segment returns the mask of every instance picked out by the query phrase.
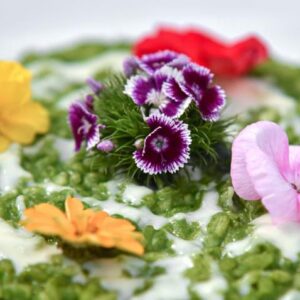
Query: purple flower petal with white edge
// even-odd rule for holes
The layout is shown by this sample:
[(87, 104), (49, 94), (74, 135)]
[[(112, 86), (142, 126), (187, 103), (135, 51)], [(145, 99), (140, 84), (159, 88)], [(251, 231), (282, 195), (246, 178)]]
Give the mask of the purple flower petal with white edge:
[(79, 151), (82, 144), (85, 140), (87, 143), (87, 150), (89, 150), (97, 144), (98, 144), (100, 140), (100, 136), (99, 125), (97, 124), (98, 120), (97, 116), (89, 112), (83, 103), (78, 101), (72, 104), (69, 109), (69, 121), (70, 125), (75, 141), (75, 151)]
[(148, 74), (150, 75), (154, 74), (154, 72), (158, 70), (167, 64), (170, 63), (179, 57), (179, 56), (180, 55), (175, 52), (167, 50), (163, 51), (160, 51), (155, 53), (149, 54), (144, 55), (140, 58), (139, 63), (140, 68)]
[(191, 139), (190, 132), (187, 125), (181, 121), (170, 118), (164, 115), (152, 115), (147, 119), (147, 123), (152, 131), (145, 139), (143, 149), (136, 150), (133, 155), (137, 167), (143, 171), (143, 172), (151, 175), (165, 173), (174, 173), (184, 166), (187, 162), (189, 158)]
[(101, 141), (97, 146), (97, 149), (103, 152), (107, 153), (112, 151), (115, 147), (114, 143), (110, 140), (105, 140)]
[(201, 115), (204, 120), (209, 121), (215, 121), (219, 119), (221, 110), (224, 106), (226, 102), (226, 96), (224, 90), (219, 86), (214, 86), (212, 87), (207, 89), (203, 94), (201, 99), (197, 104)]
[(91, 77), (86, 79), (86, 82), (90, 88), (93, 92), (93, 93), (98, 94), (102, 91), (104, 87), (103, 84), (95, 80), (95, 79)]
[(139, 68), (139, 59), (134, 56), (129, 56), (131, 57), (126, 58), (123, 63), (123, 70), (126, 77), (129, 77), (135, 74)]
[(191, 63), (184, 67), (182, 71), (183, 81), (179, 82), (180, 86), (185, 93), (191, 97), (197, 102), (200, 101), (204, 91), (208, 88), (212, 80), (213, 76), (209, 69), (206, 68), (195, 64)]
[(160, 106), (160, 111), (165, 115), (172, 118), (177, 118), (181, 116), (185, 111), (190, 104), (191, 100), (190, 98), (187, 98), (182, 101), (169, 101), (164, 105), (161, 108)]
[(125, 86), (124, 93), (133, 99), (134, 103), (140, 106), (146, 104), (148, 97), (148, 96), (151, 92), (155, 91), (155, 83), (153, 79), (154, 78), (148, 78), (144, 76), (138, 75), (134, 76), (132, 76), (127, 82)]
[(171, 77), (165, 82), (163, 86), (163, 90), (166, 96), (177, 102), (181, 102), (186, 101), (189, 97), (182, 89), (179, 83), (177, 82), (181, 81), (173, 77)]
[(187, 64), (191, 62), (189, 58), (187, 56), (180, 54), (179, 56), (172, 61), (167, 64), (167, 66), (172, 67), (170, 68), (174, 68), (178, 70), (182, 70)]

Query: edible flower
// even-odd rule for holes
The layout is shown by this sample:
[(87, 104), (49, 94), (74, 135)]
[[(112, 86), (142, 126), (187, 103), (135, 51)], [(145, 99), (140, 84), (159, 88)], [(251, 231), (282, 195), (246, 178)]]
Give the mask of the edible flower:
[(112, 217), (107, 213), (103, 211), (95, 211), (91, 209), (84, 209), (82, 202), (78, 199), (72, 197), (68, 197), (65, 202), (65, 213), (56, 207), (48, 203), (43, 203), (25, 210), (25, 220), (22, 222), (27, 230), (50, 236), (57, 236), (69, 243), (79, 245), (88, 245), (99, 246), (105, 248), (117, 248), (137, 255), (141, 255), (145, 252), (141, 242), (143, 238), (142, 234), (135, 231), (135, 226), (127, 220)]
[(85, 141), (87, 145), (87, 150), (90, 150), (100, 142), (100, 131), (103, 127), (103, 125), (98, 125), (98, 117), (90, 111), (88, 105), (80, 101), (78, 101), (70, 105), (69, 112), (69, 122), (75, 141), (75, 151), (79, 151), (83, 142)]
[(136, 150), (133, 155), (136, 165), (145, 173), (152, 175), (169, 172), (170, 173), (174, 173), (184, 166), (187, 162), (189, 158), (191, 139), (191, 135), (187, 125), (181, 121), (172, 119), (164, 115), (152, 115), (147, 119), (147, 123), (151, 130), (151, 132), (145, 139), (142, 148)]
[(184, 92), (178, 89), (176, 96), (178, 97), (175, 99), (170, 97), (169, 98), (164, 89), (164, 84), (173, 77), (162, 70), (156, 70), (153, 75), (148, 76), (139, 75), (133, 76), (127, 81), (124, 92), (126, 94), (132, 98), (135, 104), (139, 106), (150, 106), (155, 109), (157, 109), (163, 114), (172, 118), (177, 118), (181, 116), (189, 105), (191, 100)]
[(49, 128), (49, 117), (47, 112), (42, 105), (31, 100), (31, 73), (22, 66), (16, 62), (0, 61), (0, 144), (0, 152), (5, 151), (11, 143), (18, 143), (26, 145), (32, 143), (36, 135), (39, 134), (46, 133)]
[(233, 43), (226, 43), (212, 35), (196, 29), (179, 30), (172, 28), (162, 27), (155, 33), (151, 35), (145, 36), (134, 45), (133, 53), (139, 57), (153, 52), (165, 50), (170, 50), (187, 55), (193, 62), (211, 69), (216, 75), (227, 76), (238, 76), (246, 74), (250, 71), (257, 65), (265, 61), (268, 57), (268, 49), (261, 39), (255, 36), (250, 36)]
[[(125, 65), (125, 75), (131, 72), (139, 74), (130, 77), (126, 84), (124, 92), (133, 99), (134, 103), (140, 106), (150, 106), (150, 112), (156, 112), (155, 108), (165, 115), (172, 118), (177, 118), (182, 115), (193, 100), (196, 104), (203, 120), (208, 121), (215, 121), (219, 119), (221, 110), (225, 104), (225, 93), (220, 86), (212, 85), (213, 74), (206, 68), (193, 63), (185, 56), (169, 51), (161, 51), (156, 53), (145, 55), (140, 58), (128, 59)], [(134, 63), (129, 67), (132, 62)]]
[(300, 146), (289, 146), (287, 135), (281, 127), (273, 122), (265, 121), (261, 121), (250, 125), (241, 131), (234, 141), (232, 149), (232, 155), (231, 174), (232, 182), (235, 192), (242, 198), (246, 200), (261, 200), (263, 204), (270, 214), (275, 223), (279, 223), (291, 221), (300, 222)]
[(165, 92), (168, 96), (176, 101), (180, 101), (184, 96), (181, 94), (185, 94), (188, 98), (193, 100), (196, 104), (203, 120), (208, 121), (215, 121), (219, 119), (221, 110), (225, 106), (226, 98), (225, 93), (221, 87), (217, 85), (212, 85), (213, 74), (207, 68), (190, 63), (183, 67), (181, 72), (181, 76), (170, 78), (165, 85)]

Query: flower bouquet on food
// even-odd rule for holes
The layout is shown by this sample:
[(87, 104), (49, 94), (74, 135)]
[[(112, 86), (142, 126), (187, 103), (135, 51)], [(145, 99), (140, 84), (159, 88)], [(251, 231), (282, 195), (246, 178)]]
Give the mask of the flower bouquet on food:
[(183, 169), (187, 166), (196, 167), (209, 163), (213, 164), (217, 162), (218, 153), (227, 151), (226, 131), (230, 120), (219, 120), (221, 111), (226, 101), (225, 91), (213, 81), (213, 75), (210, 70), (192, 62), (187, 56), (170, 51), (160, 51), (140, 57), (129, 57), (124, 63), (124, 74), (118, 75), (101, 84), (92, 79), (88, 80), (88, 84), (93, 92), (71, 106), (69, 112), (69, 121), (75, 140), (75, 148), (85, 152), (84, 159), (90, 161), (92, 167), (105, 169), (113, 174), (127, 173), (137, 179), (151, 176), (155, 177), (173, 174)]

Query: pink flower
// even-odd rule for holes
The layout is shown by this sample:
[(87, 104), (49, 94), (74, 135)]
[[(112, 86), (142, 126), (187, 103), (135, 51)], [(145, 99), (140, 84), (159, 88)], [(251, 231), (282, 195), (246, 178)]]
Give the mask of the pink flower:
[(232, 154), (231, 173), (232, 183), (236, 193), (241, 197), (247, 200), (257, 200), (261, 199), (262, 203), (269, 212), (274, 222), (279, 223), (290, 221), (300, 221), (300, 146), (289, 146), (288, 141), (288, 137), (282, 128), (276, 124), (268, 121), (261, 121), (250, 125), (243, 129), (234, 141), (232, 149)]

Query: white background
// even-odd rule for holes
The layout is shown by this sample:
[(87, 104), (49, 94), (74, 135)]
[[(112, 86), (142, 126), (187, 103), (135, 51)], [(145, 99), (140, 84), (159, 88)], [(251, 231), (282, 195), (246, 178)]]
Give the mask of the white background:
[(104, 38), (108, 39), (126, 37), (133, 39), (152, 30), (159, 24), (192, 25), (208, 29), (229, 39), (233, 39), (249, 33), (257, 33), (267, 41), (275, 54), (291, 61), (300, 61), (300, 1), (296, 0), (164, 0), (88, 0), (84, 1), (72, 0), (0, 0), (0, 59), (13, 59), (26, 50), (33, 49), (41, 50), (67, 44), (85, 38)]

